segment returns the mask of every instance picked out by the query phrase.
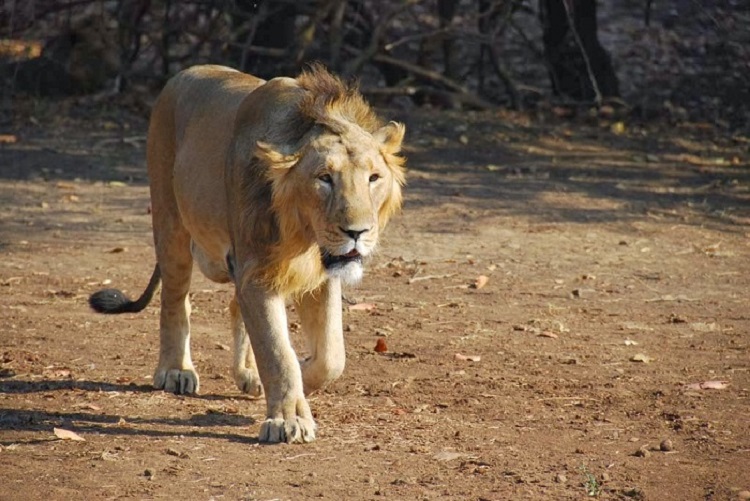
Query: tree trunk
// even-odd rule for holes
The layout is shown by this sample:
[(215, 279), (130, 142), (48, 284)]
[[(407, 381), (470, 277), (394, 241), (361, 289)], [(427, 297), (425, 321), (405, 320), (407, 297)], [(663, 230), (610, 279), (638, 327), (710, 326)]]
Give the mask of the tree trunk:
[[(596, 0), (540, 0), (540, 14), (543, 30), (543, 41), (552, 87), (555, 94), (583, 101), (599, 101), (603, 98), (619, 96), (619, 84), (609, 55), (599, 42), (596, 11)], [(574, 29), (570, 30), (571, 20)]]

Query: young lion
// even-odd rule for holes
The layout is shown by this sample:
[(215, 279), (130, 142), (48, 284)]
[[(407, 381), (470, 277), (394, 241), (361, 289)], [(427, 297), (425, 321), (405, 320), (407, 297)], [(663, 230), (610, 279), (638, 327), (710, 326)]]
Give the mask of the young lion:
[[(147, 156), (157, 263), (145, 293), (134, 302), (115, 289), (100, 290), (89, 298), (94, 310), (104, 313), (138, 312), (148, 304), (161, 279), (160, 354), (154, 377), (154, 387), (184, 394), (197, 393), (200, 381), (191, 360), (188, 297), (193, 259), (208, 278), (219, 283), (234, 282), (235, 294), (230, 306), (234, 345), (233, 375), (240, 390), (257, 396), (265, 389), (268, 419), (262, 424), (259, 439), (264, 442), (311, 442), (317, 428), (304, 395), (336, 379), (344, 370), (345, 356), (342, 326), (341, 285), (361, 280), (364, 259), (372, 253), (388, 220), (401, 207), (401, 188), (404, 183), (403, 159), (399, 154), (405, 129), (401, 123), (382, 124), (357, 90), (316, 65), (294, 78), (277, 78), (267, 81), (221, 66), (197, 66), (179, 73), (168, 82), (153, 108), (148, 135)], [(285, 301), (294, 300), (309, 347), (309, 357), (299, 362), (289, 341)]]

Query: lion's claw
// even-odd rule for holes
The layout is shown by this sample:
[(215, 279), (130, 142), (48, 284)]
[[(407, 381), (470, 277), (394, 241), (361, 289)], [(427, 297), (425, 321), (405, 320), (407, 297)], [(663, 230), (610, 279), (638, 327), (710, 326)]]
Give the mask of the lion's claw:
[(155, 375), (153, 384), (156, 389), (162, 389), (168, 392), (179, 394), (198, 394), (200, 385), (198, 373), (191, 369), (184, 370), (174, 369), (163, 369), (157, 371)]
[(290, 443), (308, 443), (315, 440), (315, 436), (316, 424), (312, 419), (297, 417), (287, 420), (282, 418), (268, 419), (261, 425), (259, 437), (259, 442), (274, 443), (278, 443), (283, 442)]
[(263, 391), (263, 387), (257, 372), (249, 369), (244, 369), (234, 373), (234, 380), (239, 390), (254, 397), (258, 397), (262, 395)]

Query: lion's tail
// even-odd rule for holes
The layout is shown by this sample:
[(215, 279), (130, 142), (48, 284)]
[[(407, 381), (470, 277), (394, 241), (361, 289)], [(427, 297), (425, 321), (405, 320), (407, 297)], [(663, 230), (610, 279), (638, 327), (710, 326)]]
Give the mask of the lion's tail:
[(161, 281), (160, 269), (157, 263), (155, 267), (148, 285), (143, 293), (137, 300), (133, 301), (120, 291), (116, 289), (104, 289), (92, 294), (89, 298), (89, 303), (92, 309), (99, 313), (111, 314), (128, 313), (138, 312), (144, 309), (150, 302), (156, 289)]

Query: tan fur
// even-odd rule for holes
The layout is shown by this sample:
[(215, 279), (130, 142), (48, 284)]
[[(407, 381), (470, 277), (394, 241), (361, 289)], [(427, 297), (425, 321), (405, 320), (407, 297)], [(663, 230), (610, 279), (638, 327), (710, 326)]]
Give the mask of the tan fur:
[[(199, 381), (190, 357), (188, 292), (193, 259), (208, 278), (220, 282), (235, 282), (236, 296), (230, 308), (235, 339), (234, 376), (239, 388), (252, 394), (266, 393), (268, 418), (261, 428), (261, 441), (313, 441), (315, 426), (305, 395), (339, 376), (345, 363), (341, 322), (341, 279), (357, 279), (362, 270), (355, 260), (339, 267), (323, 264), (323, 256), (369, 255), (377, 244), (379, 233), (401, 205), (401, 187), (404, 182), (403, 159), (398, 155), (405, 130), (400, 123), (383, 124), (355, 89), (316, 65), (295, 79), (279, 78), (266, 81), (220, 66), (198, 66), (180, 73), (168, 83), (154, 106), (149, 130), (147, 155), (152, 201), (154, 236), (159, 269), (162, 275), (160, 360), (154, 379), (154, 386), (183, 393), (198, 392)], [(310, 357), (299, 364), (288, 340), (285, 300), (295, 300), (308, 342)], [(231, 274), (226, 260), (231, 254), (235, 270)]]

